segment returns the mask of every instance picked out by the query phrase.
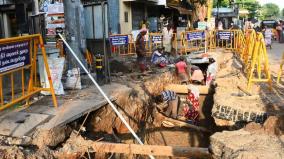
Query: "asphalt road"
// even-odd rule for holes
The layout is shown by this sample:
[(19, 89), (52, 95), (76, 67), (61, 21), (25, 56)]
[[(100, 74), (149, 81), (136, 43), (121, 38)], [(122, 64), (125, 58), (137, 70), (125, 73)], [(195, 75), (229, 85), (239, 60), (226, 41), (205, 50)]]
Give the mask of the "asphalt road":
[(272, 47), (272, 49), (268, 48), (267, 47), (267, 51), (269, 58), (270, 67), (272, 74), (278, 73), (277, 72), (279, 71), (280, 65), (282, 59), (282, 55), (284, 52), (284, 43), (273, 42)]

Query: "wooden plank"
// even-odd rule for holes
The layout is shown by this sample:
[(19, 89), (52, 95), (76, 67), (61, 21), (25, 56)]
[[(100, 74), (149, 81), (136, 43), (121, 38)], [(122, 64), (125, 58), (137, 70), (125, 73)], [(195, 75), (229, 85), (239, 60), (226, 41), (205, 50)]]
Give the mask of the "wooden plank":
[(147, 145), (127, 144), (108, 143), (102, 142), (94, 142), (92, 146), (93, 150), (98, 153), (113, 153), (134, 154), (146, 155), (161, 156), (182, 157), (203, 158), (211, 158), (211, 154), (209, 152), (208, 148), (196, 148), (192, 147), (172, 146), (167, 146)]
[[(173, 91), (177, 93), (183, 94), (187, 94), (188, 92), (188, 85), (171, 84), (170, 84), (166, 86), (165, 89), (165, 90), (169, 90)], [(208, 86), (196, 85), (196, 88), (197, 86), (200, 92), (200, 94), (202, 94), (207, 95), (209, 92), (209, 88)]]

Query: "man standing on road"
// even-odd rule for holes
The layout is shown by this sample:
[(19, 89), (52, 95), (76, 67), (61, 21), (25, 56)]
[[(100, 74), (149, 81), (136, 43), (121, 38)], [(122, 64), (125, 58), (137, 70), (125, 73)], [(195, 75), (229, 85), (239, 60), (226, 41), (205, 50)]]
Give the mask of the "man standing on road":
[(136, 50), (137, 58), (137, 62), (139, 66), (141, 72), (144, 73), (146, 69), (146, 49), (145, 36), (147, 32), (147, 29), (146, 28), (142, 28), (136, 39), (136, 44), (135, 42)]
[(173, 30), (170, 24), (168, 24), (168, 26), (163, 29), (163, 45), (165, 48), (165, 52), (170, 53), (172, 52), (172, 46), (173, 34)]

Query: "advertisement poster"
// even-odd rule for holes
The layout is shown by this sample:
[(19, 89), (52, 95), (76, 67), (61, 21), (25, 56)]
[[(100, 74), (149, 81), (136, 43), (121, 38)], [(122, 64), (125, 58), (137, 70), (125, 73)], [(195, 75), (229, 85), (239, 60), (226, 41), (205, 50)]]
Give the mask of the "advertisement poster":
[(53, 4), (48, 4), (47, 7), (46, 25), (47, 33), (47, 41), (49, 42), (56, 41), (56, 35), (59, 33), (63, 33), (65, 28), (64, 10), (63, 3), (57, 3)]

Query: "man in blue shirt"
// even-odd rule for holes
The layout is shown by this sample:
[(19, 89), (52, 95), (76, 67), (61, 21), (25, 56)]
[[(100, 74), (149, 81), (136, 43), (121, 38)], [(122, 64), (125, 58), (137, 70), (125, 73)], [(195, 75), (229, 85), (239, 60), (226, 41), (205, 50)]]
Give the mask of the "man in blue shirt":
[(166, 116), (171, 117), (175, 119), (177, 119), (178, 111), (179, 98), (177, 97), (176, 93), (172, 91), (166, 90), (167, 91), (163, 91), (160, 95), (156, 97), (156, 102), (159, 103), (163, 102), (167, 102), (168, 106), (167, 110), (164, 112)]

